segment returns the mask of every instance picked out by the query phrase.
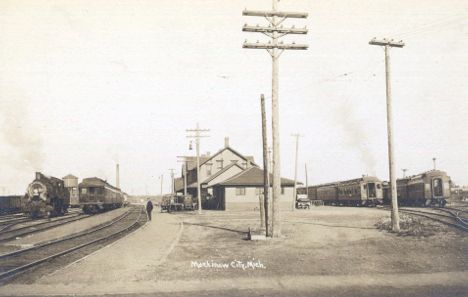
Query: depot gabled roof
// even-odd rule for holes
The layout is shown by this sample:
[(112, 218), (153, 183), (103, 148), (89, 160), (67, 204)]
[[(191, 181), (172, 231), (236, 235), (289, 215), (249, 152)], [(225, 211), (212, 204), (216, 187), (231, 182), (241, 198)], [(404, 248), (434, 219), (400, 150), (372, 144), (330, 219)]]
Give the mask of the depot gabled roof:
[[(233, 186), (254, 187), (260, 187), (264, 185), (264, 176), (263, 178), (264, 171), (258, 167), (251, 167), (241, 172), (227, 180), (217, 184), (211, 186), (211, 187), (218, 186)], [(281, 186), (294, 186), (294, 181), (286, 178), (281, 178)], [(273, 180), (272, 174), (270, 174), (270, 180)]]
[(253, 156), (245, 156), (241, 154), (229, 146), (227, 146), (217, 152), (202, 162), (200, 162), (200, 166), (208, 162), (218, 155), (225, 151), (225, 150), (229, 150), (233, 153), (237, 155), (241, 158), (247, 161), (250, 161), (253, 166), (257, 166), (259, 165), (255, 164)]
[(228, 166), (224, 167), (224, 168), (208, 178), (201, 183), (206, 184), (208, 184), (213, 180), (222, 174), (227, 171), (231, 168), (236, 166), (242, 170), (244, 170), (245, 169), (236, 163), (238, 162), (234, 163), (233, 163)]
[[(215, 157), (217, 156), (226, 150), (230, 150), (233, 153), (238, 156), (242, 159), (246, 161), (250, 161), (250, 163), (254, 166), (258, 166), (254, 161), (254, 157), (252, 156), (245, 156), (241, 154), (228, 145), (227, 145), (212, 155), (202, 155), (199, 157), (200, 165), (201, 166), (210, 161)], [(194, 169), (196, 169), (196, 156), (185, 156), (183, 157), (187, 163), (187, 170), (190, 171)]]

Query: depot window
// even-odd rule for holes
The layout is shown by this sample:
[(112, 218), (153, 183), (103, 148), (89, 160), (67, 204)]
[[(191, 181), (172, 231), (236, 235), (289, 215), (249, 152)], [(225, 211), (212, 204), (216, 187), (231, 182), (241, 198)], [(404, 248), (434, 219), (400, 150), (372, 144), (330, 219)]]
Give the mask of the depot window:
[(236, 195), (239, 196), (245, 196), (246, 192), (246, 188), (244, 187), (240, 188), (236, 188)]

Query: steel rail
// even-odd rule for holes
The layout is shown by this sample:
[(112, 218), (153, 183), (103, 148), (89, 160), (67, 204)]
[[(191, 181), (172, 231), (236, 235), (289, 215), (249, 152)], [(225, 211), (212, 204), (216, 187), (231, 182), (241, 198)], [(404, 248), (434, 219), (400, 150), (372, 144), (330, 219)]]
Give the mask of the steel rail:
[[(468, 232), (468, 226), (464, 222), (460, 222), (459, 218), (455, 216), (451, 215), (440, 214), (440, 213), (429, 212), (418, 210), (409, 209), (403, 208), (399, 208), (399, 212), (410, 214), (427, 218), (447, 225), (452, 226), (464, 231)], [(444, 220), (434, 217), (432, 216), (435, 216), (447, 218), (461, 223), (455, 223)], [(384, 207), (383, 210), (387, 210), (390, 208), (388, 207)]]
[(64, 237), (48, 241), (26, 248), (21, 249), (4, 254), (0, 254), (0, 259), (16, 255), (47, 246), (63, 242), (64, 241), (69, 240), (90, 234), (111, 226), (129, 215), (130, 211), (128, 211), (107, 223), (100, 225), (95, 228), (74, 234), (69, 235)]
[[(77, 214), (78, 215), (73, 215), (65, 217), (51, 221), (47, 221), (32, 225), (22, 227), (0, 233), (0, 242), (8, 241), (17, 238), (15, 237), (23, 236), (51, 229), (57, 227), (89, 217), (89, 215), (85, 215)], [(50, 226), (46, 226), (39, 229), (33, 229), (38, 226), (47, 225), (45, 224), (50, 224)], [(33, 228), (32, 230), (18, 233), (20, 234), (14, 234), (18, 231), (30, 229)], [(2, 237), (10, 232), (12, 235), (6, 237)], [(2, 229), (1, 231), (6, 230)]]
[[(68, 254), (74, 251), (82, 248), (116, 236), (129, 230), (139, 223), (143, 212), (143, 208), (141, 208), (138, 216), (136, 220), (130, 225), (122, 229), (112, 233), (87, 242), (82, 244), (54, 254), (32, 262), (9, 270), (2, 273), (0, 273), (0, 281), (4, 281), (9, 279), (22, 273), (40, 264), (61, 256)], [(107, 227), (116, 223), (130, 214), (130, 211), (120, 217), (111, 224), (107, 224), (106, 227)], [(63, 241), (72, 239), (78, 237), (76, 236), (72, 238), (63, 239), (59, 241), (55, 241), (54, 243), (63, 242)], [(96, 232), (104, 228), (100, 228), (98, 229), (92, 231)], [(7, 255), (15, 254), (16, 253), (11, 253)], [(87, 232), (87, 234), (92, 233), (92, 232)], [(39, 246), (35, 247), (39, 249)], [(86, 235), (85, 233), (81, 235)], [(6, 255), (2, 255), (2, 257)]]
[(459, 224), (436, 218), (431, 216), (431, 215), (435, 215), (441, 217), (450, 218), (448, 219), (453, 219), (457, 222), (459, 222), (459, 220), (457, 220), (457, 218), (441, 214), (434, 213), (430, 212), (426, 212), (415, 210), (399, 210), (402, 212), (411, 214), (423, 217), (448, 225), (452, 226), (464, 231), (468, 232), (468, 227), (464, 224)]
[(0, 225), (5, 225), (13, 223), (19, 223), (23, 222), (32, 221), (32, 219), (27, 217), (22, 217), (18, 218), (14, 218), (1, 221), (0, 220)]

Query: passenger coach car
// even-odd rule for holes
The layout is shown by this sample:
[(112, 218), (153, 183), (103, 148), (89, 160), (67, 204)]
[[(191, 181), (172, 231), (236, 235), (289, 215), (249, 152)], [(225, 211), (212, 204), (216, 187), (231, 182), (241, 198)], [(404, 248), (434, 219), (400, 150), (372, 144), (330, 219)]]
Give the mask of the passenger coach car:
[(308, 191), (303, 188), (301, 189), (300, 193), (308, 192), (308, 197), (311, 200), (322, 200), (325, 205), (337, 205), (360, 206), (374, 206), (382, 203), (383, 195), (382, 183), (378, 178), (370, 176), (363, 176), (363, 177), (351, 180), (335, 182), (308, 187)]
[[(415, 206), (424, 206), (437, 205), (443, 207), (447, 202), (447, 200), (450, 196), (450, 178), (446, 172), (438, 170), (432, 170), (420, 174), (400, 179), (397, 180), (397, 192), (398, 202), (400, 205)], [(384, 197), (385, 203), (390, 203), (391, 199), (391, 193), (389, 183), (386, 183), (384, 187)]]
[(124, 200), (124, 193), (120, 189), (113, 186), (101, 179), (96, 177), (86, 178), (78, 185), (79, 191), (79, 203), (85, 213), (95, 213), (117, 208), (122, 207)]

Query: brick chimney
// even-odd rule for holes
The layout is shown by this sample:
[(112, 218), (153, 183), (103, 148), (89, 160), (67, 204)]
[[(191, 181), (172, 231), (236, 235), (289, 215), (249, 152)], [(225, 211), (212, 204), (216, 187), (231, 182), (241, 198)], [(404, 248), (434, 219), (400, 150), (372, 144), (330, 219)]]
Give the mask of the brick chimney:
[(229, 146), (229, 137), (225, 137), (224, 140), (224, 144), (225, 148), (228, 148)]

